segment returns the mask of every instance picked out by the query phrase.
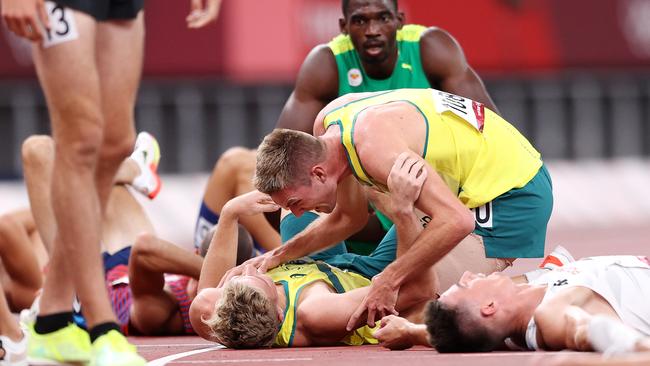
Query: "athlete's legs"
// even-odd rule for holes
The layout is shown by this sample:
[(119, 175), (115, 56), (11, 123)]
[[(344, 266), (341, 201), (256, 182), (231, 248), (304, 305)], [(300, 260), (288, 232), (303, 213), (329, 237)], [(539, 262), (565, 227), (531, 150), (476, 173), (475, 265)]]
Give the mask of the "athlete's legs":
[[(254, 172), (256, 151), (240, 147), (227, 149), (218, 160), (206, 185), (203, 202), (210, 211), (218, 215), (227, 201), (237, 196), (254, 190), (252, 180)], [(270, 250), (280, 245), (280, 237), (278, 233), (268, 221), (263, 214), (241, 217), (240, 222), (258, 243), (263, 246), (265, 250)]]
[[(98, 73), (95, 62), (95, 43), (96, 21), (88, 15), (78, 12), (73, 12), (79, 35), (78, 39), (48, 48), (34, 45), (35, 62), (39, 78), (47, 99), (55, 145), (55, 151), (52, 181), (52, 206), (57, 222), (57, 233), (52, 254), (50, 270), (46, 279), (41, 301), (41, 315), (70, 311), (73, 293), (75, 289), (84, 305), (87, 320), (90, 326), (115, 319), (107, 299), (99, 254), (100, 208), (94, 179), (96, 164), (102, 140), (103, 120), (101, 114), (101, 96)], [(78, 275), (72, 276), (68, 269), (73, 267)]]
[(36, 246), (31, 242), (30, 234), (35, 228), (29, 209), (5, 214), (0, 216), (0, 256), (8, 277), (5, 283), (5, 292), (10, 308), (15, 311), (27, 308), (31, 305), (42, 285), (43, 276), (36, 253)]
[(132, 152), (135, 139), (134, 120), (134, 110), (137, 91), (142, 69), (144, 41), (144, 20), (142, 10), (135, 20), (101, 22), (97, 25), (96, 48), (97, 67), (99, 74), (101, 93), (101, 108), (105, 123), (99, 161), (96, 172), (97, 188), (100, 200), (101, 207), (105, 208), (115, 175), (121, 163)]
[(24, 179), (27, 189), (30, 205), (36, 226), (43, 242), (49, 253), (52, 251), (54, 240), (56, 233), (56, 222), (51, 203), (51, 197), (52, 169), (54, 162), (54, 144), (53, 140), (50, 136), (42, 135), (32, 135), (23, 142), (22, 149), (22, 157), (23, 163)]
[(183, 324), (178, 312), (178, 304), (173, 295), (165, 291), (165, 284), (164, 273), (171, 273), (189, 276), (198, 280), (203, 260), (199, 256), (170, 243), (161, 240), (150, 234), (139, 235), (132, 249), (129, 264), (129, 278), (133, 299), (133, 304), (131, 310), (131, 324), (141, 332), (148, 335), (167, 333), (181, 333), (183, 329)]
[(114, 253), (129, 245), (133, 245), (138, 235), (144, 233), (154, 233), (153, 226), (142, 207), (125, 186), (117, 185), (112, 189), (104, 217), (102, 229), (102, 240), (104, 244), (104, 249), (109, 253)]
[[(9, 337), (13, 341), (18, 341), (22, 339), (23, 335), (17, 320), (12, 313), (5, 297), (4, 292), (0, 284), (0, 335), (2, 336)], [(4, 358), (5, 354), (5, 350), (0, 348), (0, 359)]]

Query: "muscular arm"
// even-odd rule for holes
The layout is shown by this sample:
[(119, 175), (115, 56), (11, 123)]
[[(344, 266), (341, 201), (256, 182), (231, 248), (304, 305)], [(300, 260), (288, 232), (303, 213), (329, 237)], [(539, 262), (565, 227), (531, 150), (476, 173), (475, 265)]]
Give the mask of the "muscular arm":
[(290, 260), (295, 259), (326, 248), (347, 238), (362, 228), (368, 220), (367, 200), (364, 193), (359, 185), (351, 175), (340, 182), (337, 194), (337, 205), (331, 214), (320, 218), (291, 240), (275, 251), (274, 255), (281, 263)]
[(329, 102), (338, 96), (338, 72), (334, 57), (330, 49), (325, 45), (321, 45), (314, 48), (306, 58), (299, 72), (294, 90), (287, 101), (275, 127), (299, 130), (308, 133), (312, 133), (312, 128), (315, 118), (321, 109)]
[[(407, 251), (400, 247), (403, 243), (398, 244), (398, 253), (402, 255), (385, 269), (381, 276), (390, 280), (392, 288), (399, 288), (408, 277), (428, 269), (445, 255), (474, 229), (474, 220), (470, 210), (463, 206), (458, 199), (448, 188), (437, 173), (429, 164), (423, 165), (427, 171), (427, 178), (422, 187), (419, 198), (415, 203), (416, 207), (431, 216), (431, 221), (417, 237)], [(378, 120), (370, 111), (365, 115), (358, 118), (356, 135), (358, 152), (366, 170), (376, 181), (386, 182), (391, 168), (400, 153), (411, 151), (413, 157), (419, 157), (421, 147), (414, 146), (403, 132), (396, 130), (389, 114), (382, 112), (382, 125), (372, 129), (363, 127), (366, 118), (376, 124)], [(410, 117), (398, 111), (394, 118), (405, 118)]]
[(490, 97), (481, 79), (467, 62), (463, 50), (457, 41), (448, 33), (440, 28), (432, 27), (424, 33), (420, 42), (422, 64), (426, 75), (432, 85), (436, 86), (444, 91), (466, 97), (485, 104), (490, 109), (498, 113), (496, 106)]
[[(348, 320), (356, 308), (363, 300), (369, 291), (371, 287), (363, 287), (339, 294), (326, 290), (326, 284), (321, 282), (314, 285), (322, 288), (315, 288), (303, 297), (299, 304), (297, 317), (298, 325), (304, 334), (315, 342), (322, 341), (332, 344), (342, 339), (350, 332), (346, 330)], [(417, 295), (400, 295), (396, 307), (401, 311), (407, 310), (419, 300)], [(427, 344), (425, 328), (423, 333), (415, 328), (420, 328), (414, 325), (414, 335), (418, 340), (418, 344)], [(355, 328), (363, 326), (365, 319), (360, 319)], [(413, 287), (422, 286), (422, 281), (414, 281)], [(415, 294), (410, 290), (409, 293)]]

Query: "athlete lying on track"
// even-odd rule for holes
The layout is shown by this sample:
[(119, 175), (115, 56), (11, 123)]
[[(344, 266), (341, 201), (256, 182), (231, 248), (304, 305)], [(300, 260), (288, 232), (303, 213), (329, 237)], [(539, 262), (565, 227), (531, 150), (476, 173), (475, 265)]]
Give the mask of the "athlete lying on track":
[[(343, 244), (301, 260), (283, 264), (265, 274), (260, 273), (254, 266), (246, 266), (242, 275), (234, 276), (235, 272), (226, 273), (235, 266), (237, 239), (237, 223), (242, 216), (277, 210), (278, 206), (267, 195), (254, 191), (231, 200), (224, 207), (212, 242), (205, 259), (199, 282), (199, 292), (191, 307), (190, 314), (193, 326), (199, 335), (206, 339), (213, 340), (232, 348), (249, 348), (275, 346), (302, 346), (377, 343), (369, 327), (365, 326), (348, 332), (346, 326), (353, 311), (361, 302), (369, 290), (370, 278), (379, 274), (396, 257), (396, 240), (383, 241), (370, 256), (362, 256), (346, 252)], [(434, 296), (435, 273), (431, 269), (408, 283), (400, 293), (396, 308), (405, 316), (418, 316), (425, 302)], [(426, 174), (419, 165), (410, 171), (406, 169), (393, 169), (393, 191), (401, 193), (392, 195), (393, 205), (412, 208)], [(316, 214), (306, 213), (297, 220), (283, 220), (280, 231), (285, 241), (300, 231), (317, 218)], [(402, 229), (400, 219), (395, 219), (399, 239), (408, 244), (414, 240), (414, 233)], [(356, 326), (364, 325), (362, 319)]]

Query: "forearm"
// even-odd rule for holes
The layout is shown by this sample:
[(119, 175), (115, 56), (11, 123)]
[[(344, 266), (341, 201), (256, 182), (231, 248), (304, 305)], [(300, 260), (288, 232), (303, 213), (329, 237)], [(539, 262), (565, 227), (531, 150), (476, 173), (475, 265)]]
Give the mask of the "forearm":
[(417, 238), (423, 230), (422, 226), (414, 212), (412, 205), (411, 207), (405, 207), (394, 211), (390, 216), (396, 228), (398, 240), (397, 253), (398, 258), (402, 256), (413, 245)]
[(391, 286), (397, 289), (402, 286), (409, 277), (427, 270), (441, 259), (463, 239), (468, 233), (458, 227), (451, 222), (438, 224), (435, 219), (423, 230), (408, 250), (406, 251), (385, 269), (382, 275), (391, 280)]
[(232, 213), (225, 208), (222, 212), (210, 245), (202, 266), (198, 284), (198, 291), (211, 287), (216, 287), (225, 273), (236, 265), (238, 230), (238, 216)]
[(135, 250), (138, 255), (139, 263), (151, 272), (164, 273), (170, 273), (189, 276), (198, 280), (202, 266), (202, 258), (196, 254), (152, 235), (147, 235), (140, 237), (136, 245), (136, 249), (141, 240), (149, 241), (148, 250)]
[(428, 337), (428, 332), (425, 324), (418, 324), (410, 323), (408, 329), (408, 334), (412, 345), (420, 345), (424, 346), (431, 347)]
[[(357, 231), (358, 227), (364, 225), (358, 220), (350, 220), (349, 216), (337, 213), (333, 213), (329, 215), (321, 217), (312, 223), (304, 230), (282, 246), (276, 250), (275, 254), (281, 257), (283, 261), (287, 261), (299, 258), (328, 248), (346, 239)], [(367, 211), (365, 218), (367, 222)]]

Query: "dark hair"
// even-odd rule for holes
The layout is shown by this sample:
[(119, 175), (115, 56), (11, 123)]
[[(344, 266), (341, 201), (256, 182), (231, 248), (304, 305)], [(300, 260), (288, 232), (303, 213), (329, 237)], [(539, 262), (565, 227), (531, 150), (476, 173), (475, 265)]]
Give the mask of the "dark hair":
[(491, 335), (486, 328), (471, 321), (472, 315), (459, 309), (452, 308), (437, 300), (430, 301), (425, 312), (425, 321), (429, 335), (430, 344), (440, 353), (479, 352), (488, 352), (494, 350), (498, 345), (500, 341)]
[[(348, 14), (348, 7), (350, 0), (342, 0), (342, 12), (345, 18)], [(397, 13), (398, 7), (398, 0), (391, 0), (394, 6), (394, 9)]]

